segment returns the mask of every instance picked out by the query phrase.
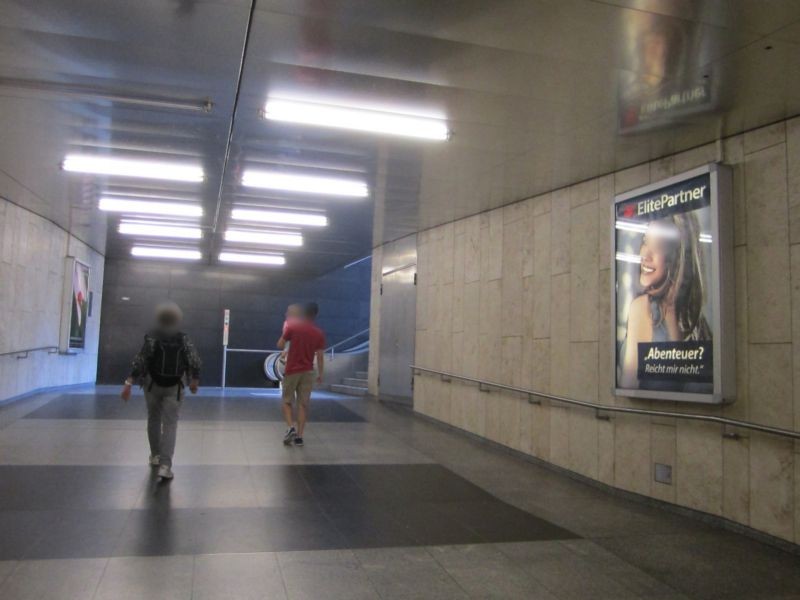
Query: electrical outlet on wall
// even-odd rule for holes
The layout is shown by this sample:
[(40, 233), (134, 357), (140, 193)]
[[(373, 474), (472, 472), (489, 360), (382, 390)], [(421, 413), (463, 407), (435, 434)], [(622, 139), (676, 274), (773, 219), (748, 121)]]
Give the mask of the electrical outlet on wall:
[(654, 477), (656, 482), (664, 484), (671, 485), (672, 483), (672, 467), (673, 466), (656, 462), (654, 465)]

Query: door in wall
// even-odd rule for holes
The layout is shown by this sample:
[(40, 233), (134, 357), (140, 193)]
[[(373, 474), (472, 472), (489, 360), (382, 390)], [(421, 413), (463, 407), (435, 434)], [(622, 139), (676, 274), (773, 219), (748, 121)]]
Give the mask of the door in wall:
[(380, 339), (379, 346), (379, 392), (382, 397), (411, 405), (413, 401), (412, 378), (409, 366), (413, 364), (415, 351), (416, 307), (416, 235), (396, 241), (384, 247), (382, 270)]

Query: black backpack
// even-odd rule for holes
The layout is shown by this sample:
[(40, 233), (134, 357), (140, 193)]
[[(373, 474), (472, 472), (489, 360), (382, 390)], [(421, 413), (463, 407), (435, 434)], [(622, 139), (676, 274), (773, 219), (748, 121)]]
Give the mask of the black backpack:
[(149, 366), (149, 373), (153, 381), (158, 385), (164, 387), (170, 387), (182, 383), (182, 378), (185, 366), (183, 357), (184, 345), (184, 333), (177, 333), (170, 336), (163, 336), (155, 335), (153, 354), (150, 359)]

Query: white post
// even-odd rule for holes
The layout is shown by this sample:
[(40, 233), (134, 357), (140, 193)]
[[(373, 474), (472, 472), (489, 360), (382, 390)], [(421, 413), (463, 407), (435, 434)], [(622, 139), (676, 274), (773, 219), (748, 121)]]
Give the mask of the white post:
[(229, 335), (230, 317), (230, 309), (224, 309), (223, 339), (223, 351), (222, 374), (222, 382), (221, 387), (225, 390), (226, 384), (227, 351)]

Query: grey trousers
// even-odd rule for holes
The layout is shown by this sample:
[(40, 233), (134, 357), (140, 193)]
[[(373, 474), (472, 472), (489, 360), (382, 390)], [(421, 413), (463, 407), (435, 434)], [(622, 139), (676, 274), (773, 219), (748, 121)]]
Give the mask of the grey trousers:
[(160, 465), (171, 466), (175, 448), (179, 409), (181, 404), (182, 391), (179, 385), (168, 387), (162, 387), (148, 381), (144, 387), (148, 413), (148, 436), (151, 454), (160, 456)]

